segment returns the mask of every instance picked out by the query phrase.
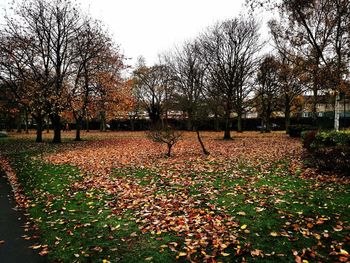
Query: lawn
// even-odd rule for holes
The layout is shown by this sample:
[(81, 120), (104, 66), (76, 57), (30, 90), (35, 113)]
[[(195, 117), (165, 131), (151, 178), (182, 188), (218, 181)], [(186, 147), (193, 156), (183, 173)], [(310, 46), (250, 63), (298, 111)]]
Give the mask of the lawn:
[(302, 149), (299, 139), (292, 139), (281, 133), (262, 134), (257, 132), (234, 133), (232, 141), (221, 141), (221, 133), (203, 133), (203, 138), (211, 155), (203, 156), (194, 134), (186, 133), (183, 140), (174, 146), (172, 158), (165, 158), (166, 147), (149, 141), (142, 132), (115, 132), (82, 134), (88, 141), (72, 142), (73, 132), (64, 133), (64, 142), (61, 146), (48, 143), (37, 144), (33, 142), (34, 135), (13, 135), (8, 138), (0, 138), (0, 151), (7, 159), (11, 167), (2, 159), (10, 174), (13, 182), (18, 178), (17, 199), (20, 204), (28, 209), (32, 224), (40, 238), (33, 248), (53, 261), (66, 262), (171, 262), (180, 261), (191, 262), (346, 262), (350, 260), (350, 190), (349, 179), (339, 178), (331, 174), (323, 175), (302, 165)]

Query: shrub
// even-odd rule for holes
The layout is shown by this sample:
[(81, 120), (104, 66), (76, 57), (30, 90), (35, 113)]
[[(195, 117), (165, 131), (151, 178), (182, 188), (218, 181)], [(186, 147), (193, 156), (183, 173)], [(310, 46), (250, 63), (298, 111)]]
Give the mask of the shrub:
[(290, 137), (301, 137), (302, 132), (312, 130), (317, 130), (318, 128), (311, 125), (303, 124), (299, 124), (297, 125), (290, 125), (289, 128), (289, 132), (288, 132)]
[(167, 154), (168, 158), (169, 157), (171, 156), (171, 151), (174, 144), (175, 144), (180, 140), (182, 136), (182, 132), (176, 130), (171, 126), (166, 124), (166, 125), (157, 124), (152, 126), (151, 126), (149, 131), (146, 132), (147, 137), (151, 139), (152, 141), (166, 144), (168, 149)]
[(303, 140), (303, 145), (308, 151), (312, 160), (311, 163), (318, 168), (323, 170), (330, 171), (334, 171), (341, 172), (346, 174), (350, 174), (350, 131), (330, 131), (314, 132), (310, 131), (308, 132), (304, 132), (302, 136)]
[(303, 147), (307, 149), (307, 150), (311, 150), (311, 145), (313, 144), (317, 134), (317, 132), (316, 130), (312, 130), (310, 131), (303, 131), (301, 134), (302, 141)]
[(350, 145), (350, 131), (322, 131), (324, 132), (319, 132), (316, 134), (314, 139), (310, 146), (311, 146), (312, 149), (318, 149), (323, 147), (327, 147), (342, 146), (349, 147)]

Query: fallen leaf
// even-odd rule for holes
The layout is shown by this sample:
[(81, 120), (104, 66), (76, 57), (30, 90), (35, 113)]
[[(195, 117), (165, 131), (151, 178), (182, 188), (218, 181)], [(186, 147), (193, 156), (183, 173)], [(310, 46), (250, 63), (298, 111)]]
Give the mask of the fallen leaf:
[(278, 235), (278, 233), (276, 232), (271, 232), (270, 235), (274, 237), (277, 237)]
[(258, 249), (254, 249), (256, 250), (252, 250), (250, 253), (253, 257), (256, 256), (262, 256), (263, 255), (263, 251)]
[(34, 249), (38, 249), (41, 248), (41, 245), (33, 245), (28, 248)]
[(181, 257), (186, 256), (188, 254), (185, 252), (179, 252), (178, 256)]

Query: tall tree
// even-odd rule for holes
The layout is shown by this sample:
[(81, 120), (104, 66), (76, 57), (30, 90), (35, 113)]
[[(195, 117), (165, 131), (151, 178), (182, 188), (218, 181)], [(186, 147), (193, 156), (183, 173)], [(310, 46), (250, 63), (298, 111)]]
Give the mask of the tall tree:
[[(225, 123), (224, 139), (231, 139), (230, 131), (231, 125), (231, 115), (234, 109), (239, 116), (237, 121), (240, 121), (243, 110), (243, 102), (248, 93), (244, 90), (247, 81), (252, 72), (254, 62), (257, 54), (261, 48), (259, 41), (258, 25), (253, 18), (246, 19), (242, 18), (237, 18), (232, 20), (227, 20), (217, 24), (201, 36), (201, 40), (203, 49), (202, 55), (207, 64), (209, 77), (214, 85), (211, 87), (216, 90), (209, 93), (219, 94), (223, 103)], [(241, 127), (240, 123), (238, 126)]]
[[(298, 65), (291, 62), (292, 60), (285, 56), (280, 56), (277, 60), (278, 69), (278, 73), (279, 91), (282, 97), (284, 105), (284, 111), (286, 132), (289, 133), (289, 129), (291, 116), (292, 106), (296, 104), (299, 96), (302, 95), (305, 90), (305, 86), (303, 85), (301, 80), (302, 78), (302, 71)], [(298, 60), (293, 58), (293, 62)]]
[(191, 42), (186, 42), (181, 49), (177, 49), (171, 56), (168, 64), (170, 68), (171, 74), (174, 81), (175, 88), (174, 92), (181, 110), (187, 113), (187, 118), (188, 122), (187, 129), (196, 131), (197, 137), (204, 154), (208, 155), (209, 153), (205, 147), (199, 132), (199, 122), (203, 111), (204, 101), (204, 90), (206, 69), (206, 65), (202, 59), (200, 52), (200, 48), (198, 40)]
[(98, 71), (94, 80), (94, 85), (96, 85), (96, 93), (94, 97), (95, 101), (96, 108), (99, 115), (100, 121), (100, 131), (106, 131), (107, 126), (107, 122), (110, 115), (115, 117), (114, 112), (118, 107), (128, 107), (129, 101), (131, 96), (131, 92), (128, 88), (123, 82), (121, 75), (122, 69), (125, 69), (124, 60), (123, 62), (124, 57), (120, 54), (118, 49), (110, 47), (106, 49), (100, 59), (102, 60), (98, 63), (99, 67)]
[(120, 83), (119, 73), (124, 67), (122, 60), (124, 59), (119, 53), (118, 49), (115, 48), (112, 41), (108, 35), (108, 33), (103, 30), (101, 25), (96, 21), (89, 19), (84, 22), (79, 31), (80, 37), (76, 39), (76, 42), (74, 46), (75, 58), (72, 69), (73, 83), (74, 83), (69, 91), (70, 98), (68, 99), (76, 124), (76, 136), (75, 140), (81, 140), (80, 135), (80, 131), (82, 127), (82, 122), (86, 115), (88, 106), (95, 100), (94, 96), (97, 96), (97, 93), (101, 92), (101, 84), (102, 86), (101, 74), (109, 72), (114, 78), (108, 77), (108, 81), (116, 85)]
[(257, 74), (255, 92), (255, 96), (257, 104), (257, 109), (259, 109), (262, 121), (262, 127), (263, 131), (270, 132), (272, 127), (271, 126), (271, 116), (274, 110), (278, 109), (278, 103), (280, 100), (278, 72), (279, 65), (275, 57), (271, 55), (266, 55), (263, 59), (261, 63)]
[(44, 98), (43, 104), (46, 111), (49, 115), (54, 128), (54, 135), (53, 142), (57, 143), (61, 142), (61, 129), (60, 116), (62, 112), (67, 106), (67, 100), (69, 77), (71, 73), (71, 69), (75, 56), (73, 46), (79, 36), (78, 32), (83, 22), (76, 6), (68, 0), (56, 0), (52, 1), (38, 0), (32, 0), (30, 1), (24, 1), (15, 7), (15, 17), (7, 18), (6, 23), (5, 32), (16, 39), (25, 44), (30, 43), (30, 48), (23, 48), (22, 50), (27, 58), (25, 65), (25, 69), (30, 69), (33, 82), (35, 86), (35, 92), (46, 95), (39, 97)]
[[(312, 80), (313, 84), (312, 89), (314, 93), (313, 107), (314, 119), (316, 118), (316, 114), (317, 92), (320, 88), (331, 89), (337, 97), (347, 86), (349, 70), (349, 40), (349, 33), (348, 29), (350, 21), (350, 4), (348, 0), (311, 0), (307, 1), (291, 0), (282, 0), (278, 1), (264, 0), (257, 1), (247, 0), (252, 6), (268, 4), (274, 8), (278, 9), (287, 26), (282, 32), (288, 32), (284, 35), (291, 35), (293, 40), (292, 45), (302, 51), (304, 50), (308, 51), (308, 57), (306, 65), (311, 66)], [(339, 99), (335, 99), (334, 110), (335, 108), (334, 128), (339, 130)], [(332, 72), (331, 75), (326, 73)]]
[(37, 51), (33, 42), (27, 35), (23, 34), (18, 24), (12, 23), (7, 25), (2, 31), (2, 36), (0, 40), (0, 78), (5, 87), (6, 87), (8, 99), (14, 100), (19, 105), (35, 119), (37, 127), (36, 140), (38, 142), (42, 142), (42, 130), (44, 119), (47, 114), (48, 107), (46, 100), (50, 93), (48, 87), (52, 82), (49, 73), (45, 77), (42, 77), (45, 73), (43, 69), (34, 64), (39, 62), (34, 59), (37, 54)]

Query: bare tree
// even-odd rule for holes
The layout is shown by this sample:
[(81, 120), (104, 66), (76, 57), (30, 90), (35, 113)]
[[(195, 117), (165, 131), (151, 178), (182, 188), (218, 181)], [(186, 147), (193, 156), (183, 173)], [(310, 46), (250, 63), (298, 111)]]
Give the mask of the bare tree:
[(165, 144), (167, 145), (167, 157), (171, 157), (171, 152), (172, 148), (182, 137), (182, 132), (179, 131), (175, 129), (171, 126), (167, 124), (163, 125), (160, 125), (159, 123), (151, 126), (149, 130), (146, 134), (152, 141)]
[[(24, 1), (14, 8), (15, 12), (15, 16), (6, 18), (6, 26), (4, 31), (8, 38), (18, 42), (21, 47), (21, 57), (26, 58), (22, 67), (22, 72), (29, 72), (31, 85), (33, 88), (33, 95), (25, 97), (29, 100), (37, 94), (40, 94), (41, 104), (45, 111), (49, 115), (54, 128), (54, 135), (53, 142), (57, 143), (61, 142), (61, 129), (60, 116), (63, 110), (67, 107), (68, 79), (71, 72), (71, 67), (75, 58), (73, 46), (77, 37), (79, 37), (78, 31), (81, 25), (81, 17), (74, 4), (67, 0), (56, 0), (52, 1), (38, 0), (33, 0), (29, 1)], [(41, 116), (37, 116), (39, 124)]]
[(87, 115), (86, 109), (92, 98), (97, 95), (96, 89), (102, 90), (102, 74), (107, 80), (112, 75), (116, 76), (114, 69), (121, 70), (122, 59), (108, 35), (97, 22), (80, 14), (76, 5), (68, 0), (31, 0), (22, 2), (14, 7), (15, 15), (10, 17), (6, 18), (6, 25), (3, 31), (0, 46), (3, 55), (1, 59), (1, 78), (8, 83), (19, 102), (25, 106), (35, 119), (38, 125), (37, 141), (41, 141), (42, 122), (47, 114), (50, 118), (54, 129), (53, 143), (61, 143), (61, 115), (69, 106), (77, 122), (77, 139), (80, 139), (80, 127), (83, 116)]
[(274, 56), (268, 55), (263, 58), (261, 63), (257, 74), (255, 92), (255, 97), (257, 104), (257, 108), (260, 113), (262, 122), (262, 131), (271, 132), (271, 116), (273, 111), (277, 109), (278, 103), (280, 100), (279, 88), (278, 71), (279, 66)]
[(50, 94), (47, 86), (51, 83), (49, 73), (45, 82), (43, 75), (45, 74), (41, 68), (36, 67), (34, 58), (37, 53), (32, 40), (27, 35), (21, 34), (20, 28), (15, 24), (8, 24), (1, 33), (0, 46), (0, 78), (10, 93), (6, 94), (14, 100), (29, 113), (35, 119), (37, 127), (36, 142), (42, 142), (42, 130), (45, 117), (47, 113), (48, 107), (46, 99)]
[(134, 74), (134, 87), (138, 90), (138, 94), (141, 94), (141, 101), (144, 108), (146, 109), (153, 124), (160, 122), (162, 119), (162, 115), (167, 112), (167, 104), (172, 94), (172, 87), (170, 79), (169, 70), (166, 65), (162, 64), (149, 67), (145, 65), (139, 65), (139, 67), (135, 69)]
[(187, 129), (196, 131), (197, 137), (202, 149), (203, 153), (207, 155), (209, 154), (208, 150), (205, 147), (199, 132), (199, 123), (202, 116), (204, 105), (204, 87), (206, 66), (201, 56), (199, 43), (196, 41), (191, 42), (186, 42), (181, 49), (176, 49), (168, 58), (168, 62), (175, 88), (174, 93), (174, 97), (177, 101), (180, 109), (187, 113)]
[[(248, 0), (247, 2), (252, 6), (260, 5), (279, 10), (282, 20), (277, 24), (284, 24), (285, 28), (278, 31), (283, 33), (285, 39), (289, 40), (292, 47), (297, 48), (301, 54), (306, 52), (305, 60), (312, 76), (313, 105), (313, 118), (316, 119), (317, 92), (321, 89), (325, 89), (332, 90), (335, 95), (334, 107), (335, 111), (334, 128), (339, 130), (339, 94), (348, 90), (349, 64), (349, 40), (350, 6), (349, 0), (314, 0), (310, 1), (288, 0), (277, 1), (267, 0), (262, 0), (256, 1)], [(327, 73), (332, 72), (332, 74)]]
[[(278, 77), (280, 93), (284, 104), (284, 111), (286, 132), (289, 133), (289, 129), (291, 116), (292, 106), (295, 105), (298, 96), (302, 95), (305, 90), (305, 86), (303, 84), (301, 80), (303, 72), (297, 64), (293, 64), (288, 57), (283, 56), (281, 57), (277, 57), (278, 69)], [(295, 61), (297, 59), (292, 59)]]
[[(122, 61), (122, 57), (114, 46), (112, 41), (108, 35), (108, 33), (104, 31), (99, 23), (88, 18), (81, 27), (79, 31), (80, 37), (76, 39), (76, 42), (74, 46), (75, 58), (72, 69), (72, 78), (74, 84), (70, 90), (68, 101), (74, 117), (76, 121), (76, 136), (75, 140), (81, 140), (80, 135), (80, 131), (82, 126), (82, 122), (87, 113), (87, 108), (91, 103), (96, 102), (96, 98), (100, 94), (106, 91), (107, 85), (102, 85), (102, 78), (103, 76), (108, 78), (109, 84), (116, 84), (120, 83), (118, 76), (119, 76), (119, 72), (124, 66)], [(111, 94), (107, 92), (109, 96)]]
[[(261, 48), (259, 41), (258, 25), (253, 18), (245, 19), (243, 18), (237, 19), (227, 20), (217, 24), (201, 36), (202, 54), (208, 68), (208, 72), (212, 85), (209, 89), (214, 89), (208, 93), (219, 94), (223, 104), (225, 123), (224, 139), (231, 139), (230, 131), (231, 125), (231, 114), (235, 111), (238, 116), (239, 123), (243, 112), (243, 102), (249, 92), (244, 88), (248, 87), (245, 85), (254, 68), (256, 56)], [(241, 123), (237, 125), (241, 128)]]

